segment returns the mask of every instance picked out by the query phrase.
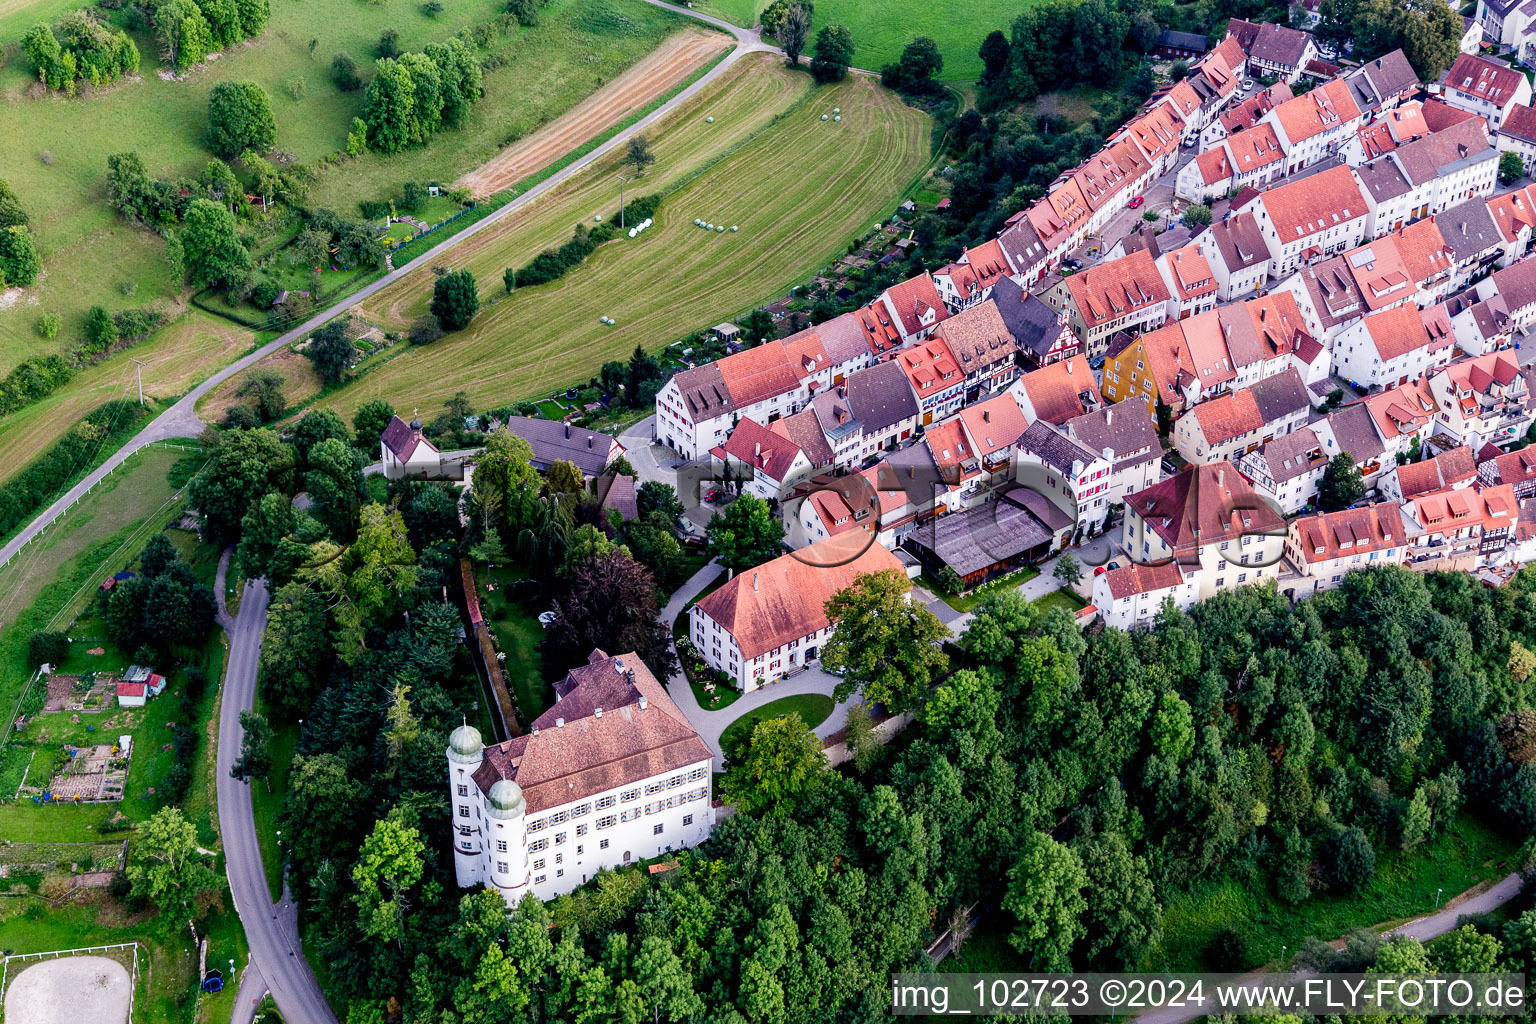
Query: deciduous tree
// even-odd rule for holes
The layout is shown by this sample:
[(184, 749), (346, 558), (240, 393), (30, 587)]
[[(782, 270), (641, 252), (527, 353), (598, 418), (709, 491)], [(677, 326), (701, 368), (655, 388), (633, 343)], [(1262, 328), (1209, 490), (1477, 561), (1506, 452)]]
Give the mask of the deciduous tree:
[(862, 688), (865, 699), (897, 712), (914, 709), (923, 703), (935, 678), (948, 667), (948, 657), (940, 647), (950, 632), (929, 609), (909, 600), (910, 582), (900, 570), (885, 570), (860, 576), (851, 586), (837, 593), (826, 604), (826, 615), (837, 625), (820, 652), (823, 666), (843, 674), (833, 693), (840, 702)]
[(854, 42), (850, 31), (842, 25), (831, 25), (822, 28), (817, 37), (814, 57), (811, 63), (811, 72), (818, 82), (825, 83), (843, 80), (851, 64), (854, 52)]
[(736, 750), (726, 752), (729, 760), (724, 786), (728, 799), (742, 812), (771, 818), (788, 816), (804, 796), (818, 785), (828, 767), (821, 741), (798, 714), (792, 713), (757, 722)]
[(724, 511), (713, 514), (707, 528), (709, 554), (732, 572), (739, 572), (772, 560), (781, 554), (784, 531), (782, 521), (773, 514), (766, 501), (752, 494), (741, 494)]
[(276, 125), (268, 95), (259, 83), (252, 81), (233, 82), (225, 81), (215, 85), (209, 95), (205, 141), (215, 154), (228, 158), (236, 157), (247, 150), (265, 153), (276, 146)]
[(430, 311), (437, 318), (444, 331), (457, 331), (467, 327), (478, 311), (480, 304), (473, 274), (466, 268), (442, 276), (436, 279)]
[(1072, 850), (1040, 832), (1032, 831), (1024, 837), (1018, 858), (1009, 873), (1009, 884), (1001, 906), (1013, 914), (1017, 922), (1010, 936), (1009, 942), (1023, 957), (1031, 970), (1056, 971), (1070, 969), (1070, 949), (1087, 934), (1082, 917), (1088, 906), (1082, 892), (1089, 880), (1081, 860)]
[(273, 762), (270, 746), (272, 738), (272, 730), (265, 717), (252, 710), (242, 710), (238, 719), (243, 732), (240, 756), (231, 766), (231, 777), (246, 783), (253, 778), (262, 778), (270, 785), (269, 776)]

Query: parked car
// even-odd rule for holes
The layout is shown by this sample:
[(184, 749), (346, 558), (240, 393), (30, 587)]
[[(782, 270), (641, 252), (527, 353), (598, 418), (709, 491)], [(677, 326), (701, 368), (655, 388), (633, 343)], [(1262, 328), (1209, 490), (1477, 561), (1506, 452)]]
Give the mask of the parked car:
[(1254, 90), (1257, 84), (1251, 79), (1244, 79), (1241, 88), (1246, 92), (1250, 92)]
[(1102, 565), (1095, 568), (1093, 574), (1096, 577), (1101, 575), (1107, 572), (1107, 566)]
[(722, 496), (722, 492), (718, 489), (711, 489), (705, 494), (703, 499), (705, 503), (713, 503), (719, 501)]
[(1081, 269), (1084, 265), (1082, 261), (1076, 258), (1069, 257), (1063, 260), (1063, 266), (1075, 270)]
[(1136, 196), (1129, 201), (1129, 209), (1138, 209), (1144, 204), (1145, 200), (1143, 196)]
[(542, 627), (547, 628), (559, 620), (559, 615), (556, 611), (550, 610), (542, 613), (538, 616), (538, 620)]

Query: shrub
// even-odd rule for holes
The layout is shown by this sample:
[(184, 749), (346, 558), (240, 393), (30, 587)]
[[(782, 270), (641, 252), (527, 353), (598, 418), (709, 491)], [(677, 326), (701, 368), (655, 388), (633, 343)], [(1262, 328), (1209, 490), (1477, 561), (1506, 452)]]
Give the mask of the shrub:
[(359, 203), (359, 208), (363, 218), (370, 221), (379, 220), (387, 216), (390, 210), (390, 203), (379, 200), (364, 200)]
[(37, 631), (28, 640), (28, 665), (34, 668), (44, 664), (57, 666), (62, 663), (67, 656), (70, 642), (64, 633), (55, 631)]
[(362, 84), (356, 61), (347, 52), (340, 52), (334, 56), (331, 66), (333, 80), (339, 89), (344, 92), (356, 91)]
[(1376, 866), (1376, 859), (1373, 846), (1362, 829), (1355, 827), (1340, 832), (1334, 840), (1332, 874), (1335, 887), (1344, 893), (1358, 893), (1372, 880)]
[(58, 314), (48, 313), (41, 317), (38, 324), (39, 333), (45, 338), (50, 339), (55, 338), (62, 325), (62, 319)]
[[(14, 368), (0, 383), (0, 415), (5, 415), (49, 394), (68, 381), (72, 375), (72, 371), (61, 356), (49, 355), (28, 360)], [(52, 331), (57, 334), (60, 318), (55, 314), (48, 314), (44, 319), (53, 318)]]

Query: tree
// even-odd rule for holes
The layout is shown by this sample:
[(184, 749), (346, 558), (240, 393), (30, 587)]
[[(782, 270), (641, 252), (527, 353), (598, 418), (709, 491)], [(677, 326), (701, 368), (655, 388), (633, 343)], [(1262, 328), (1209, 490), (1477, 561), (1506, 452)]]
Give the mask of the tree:
[(851, 32), (841, 24), (823, 27), (817, 37), (814, 57), (811, 63), (811, 72), (818, 82), (825, 83), (843, 80), (851, 64), (855, 48)]
[(224, 882), (199, 851), (196, 826), (183, 816), (179, 807), (164, 807), (138, 826), (133, 845), (133, 857), (127, 869), (133, 895), (147, 899), (166, 912), (177, 906), (190, 913), (194, 896), (205, 891), (222, 891)]
[(1209, 206), (1202, 204), (1193, 204), (1186, 208), (1181, 216), (1181, 220), (1185, 227), (1194, 229), (1211, 224), (1212, 213)]
[(741, 494), (724, 511), (713, 514), (707, 527), (709, 555), (734, 573), (765, 563), (779, 556), (784, 536), (783, 522), (773, 514), (766, 501), (754, 495)]
[(1081, 565), (1070, 551), (1064, 551), (1058, 556), (1057, 563), (1052, 572), (1052, 577), (1066, 587), (1076, 587), (1084, 577)]
[(215, 85), (209, 94), (205, 140), (213, 153), (230, 159), (248, 150), (263, 152), (272, 150), (276, 143), (276, 125), (268, 95), (259, 83), (252, 81), (235, 82), (225, 81)]
[(273, 762), (270, 750), (272, 731), (265, 717), (252, 710), (241, 710), (239, 720), (243, 734), (240, 757), (231, 765), (231, 776), (239, 781), (248, 782), (254, 777), (263, 778), (270, 785), (269, 775)]
[(1358, 893), (1369, 883), (1374, 874), (1376, 863), (1374, 848), (1363, 830), (1357, 827), (1344, 830), (1335, 837), (1332, 844), (1333, 851), (1332, 876), (1334, 884), (1340, 891), (1350, 894)]
[(45, 664), (55, 666), (61, 665), (67, 656), (69, 648), (69, 641), (65, 633), (54, 631), (36, 631), (28, 639), (28, 665), (34, 668)]
[(202, 514), (205, 537), (220, 544), (238, 539), (240, 524), (247, 511), (256, 506), (269, 490), (286, 492), (292, 483), (295, 460), (295, 452), (270, 429), (256, 429), (222, 434), (208, 462), (188, 484), (190, 504)]
[(0, 229), (0, 282), (11, 286), (24, 287), (32, 285), (41, 269), (41, 261), (28, 226), (17, 225)]
[(1023, 956), (1030, 970), (1059, 971), (1071, 969), (1070, 950), (1087, 933), (1081, 917), (1088, 907), (1082, 893), (1089, 880), (1082, 862), (1072, 850), (1040, 832), (1031, 831), (1024, 837), (1020, 855), (1009, 873), (1009, 884), (1002, 901), (1003, 908), (1011, 912), (1018, 922), (1008, 941)]
[(87, 343), (93, 351), (103, 351), (116, 344), (119, 338), (118, 328), (110, 313), (103, 306), (97, 305), (91, 307), (87, 314), (85, 327)]
[(19, 199), (11, 187), (4, 179), (0, 179), (0, 228), (19, 226), (24, 226), (28, 224), (29, 218)]
[(284, 377), (278, 370), (268, 367), (258, 367), (249, 371), (235, 393), (238, 397), (254, 397), (257, 422), (266, 423), (281, 418), (287, 407), (287, 401), (283, 393)]
[(641, 484), (636, 494), (637, 511), (640, 517), (645, 518), (655, 511), (663, 514), (669, 523), (684, 514), (684, 509), (672, 485), (659, 481), (651, 480)]
[(984, 65), (984, 70), (981, 80), (982, 84), (993, 85), (1001, 81), (1009, 63), (1011, 48), (1007, 39), (1003, 32), (995, 30), (988, 34), (981, 45), (979, 53)]
[(800, 55), (803, 51), (809, 32), (811, 20), (811, 12), (802, 4), (793, 4), (787, 8), (777, 32), (777, 36), (790, 66), (797, 67)]
[(667, 678), (676, 663), (670, 627), (664, 626), (656, 619), (659, 612), (655, 580), (651, 572), (620, 549), (583, 563), (570, 572), (568, 592), (556, 597), (553, 604), (560, 617), (546, 632), (547, 657), (560, 666), (583, 664), (594, 647), (613, 652), (635, 651), (658, 678)]
[(756, 722), (749, 737), (734, 750), (726, 751), (728, 759), (724, 788), (727, 799), (743, 813), (771, 818), (787, 817), (805, 796), (819, 784), (828, 766), (821, 741), (798, 714), (791, 713)]
[(1459, 43), (1465, 28), (1458, 14), (1446, 5), (1436, 5), (1433, 0), (1357, 0), (1349, 26), (1355, 43), (1355, 57), (1367, 59), (1401, 48), (1421, 81), (1434, 81), (1447, 70), (1459, 54)]
[(199, 197), (189, 204), (181, 237), (189, 277), (194, 286), (233, 289), (245, 281), (250, 272), (252, 264), (248, 251), (237, 233), (233, 215), (226, 206)]
[(919, 36), (905, 47), (899, 61), (885, 65), (882, 71), (882, 82), (889, 88), (908, 93), (923, 94), (930, 92), (934, 89), (933, 77), (942, 69), (943, 61), (935, 41), (928, 37)]
[(328, 437), (308, 451), (307, 461), (310, 467), (304, 478), (305, 488), (314, 503), (316, 517), (326, 524), (334, 538), (349, 535), (365, 496), (363, 473), (367, 460), (361, 452), (338, 438)]
[(751, 311), (743, 320), (741, 325), (742, 333), (749, 347), (753, 347), (773, 338), (776, 331), (772, 316), (766, 309), (759, 308)]
[(1087, 884), (1083, 890), (1087, 905), (1082, 917), (1085, 933), (1083, 953), (1090, 963), (1104, 970), (1119, 971), (1134, 970), (1160, 936), (1161, 908), (1145, 858), (1133, 856), (1119, 832), (1107, 831), (1083, 844), (1075, 850), (1081, 858)]
[(50, 26), (44, 22), (36, 25), (25, 34), (22, 41), (22, 52), (38, 77), (45, 85), (50, 84), (50, 76), (59, 63), (62, 53), (62, 47)]
[(416, 122), (414, 104), (415, 84), (409, 71), (395, 59), (381, 59), (376, 62), (376, 73), (366, 88), (362, 118), (368, 127), (367, 142), (370, 147), (386, 154), (399, 152), (416, 141)]
[(466, 268), (442, 276), (436, 279), (430, 310), (445, 331), (455, 331), (465, 329), (478, 311), (480, 304), (473, 274)]
[(423, 877), (425, 848), (417, 829), (404, 825), (397, 811), (374, 823), (372, 831), (364, 841), (351, 875), (358, 891), (352, 898), (358, 908), (361, 928), (368, 936), (382, 940), (403, 943), (406, 934), (405, 915), (409, 908), (408, 893)]
[(1498, 174), (1501, 184), (1511, 184), (1520, 178), (1524, 173), (1524, 164), (1519, 154), (1514, 152), (1505, 152), (1500, 155), (1498, 166)]
[(354, 414), (353, 423), (357, 446), (370, 452), (376, 451), (382, 434), (394, 417), (396, 411), (387, 401), (380, 399), (372, 399), (362, 404)]
[(641, 134), (630, 138), (627, 149), (627, 161), (634, 169), (636, 175), (643, 175), (646, 169), (655, 162), (655, 157), (651, 150), (649, 142), (645, 135)]
[(1342, 451), (1331, 459), (1319, 482), (1318, 495), (1318, 506), (1324, 511), (1337, 511), (1347, 508), (1365, 495), (1365, 483), (1352, 455), (1346, 451)]
[(356, 356), (356, 347), (347, 332), (347, 321), (343, 319), (326, 324), (311, 335), (306, 353), (315, 367), (316, 373), (325, 385), (334, 385), (341, 382)]
[(942, 592), (950, 596), (958, 596), (966, 590), (964, 579), (950, 565), (945, 565), (938, 573), (936, 581), (939, 588)]
[(951, 633), (929, 609), (907, 599), (911, 584), (903, 572), (893, 569), (862, 575), (826, 602), (825, 613), (836, 626), (820, 652), (823, 667), (844, 673), (833, 694), (840, 703), (862, 687), (865, 701), (881, 704), (894, 713), (921, 707), (935, 678), (947, 668), (949, 659), (939, 646)]
[(1429, 948), (1437, 970), (1448, 973), (1490, 973), (1496, 970), (1503, 945), (1495, 935), (1480, 933), (1475, 925), (1466, 924), (1433, 940)]
[(861, 775), (867, 772), (878, 761), (883, 750), (882, 744), (875, 732), (867, 705), (860, 701), (849, 704), (845, 725), (845, 739), (855, 770)]
[(573, 463), (566, 460), (560, 459), (554, 461), (545, 477), (545, 486), (551, 494), (580, 494), (585, 488), (585, 479), (580, 469)]

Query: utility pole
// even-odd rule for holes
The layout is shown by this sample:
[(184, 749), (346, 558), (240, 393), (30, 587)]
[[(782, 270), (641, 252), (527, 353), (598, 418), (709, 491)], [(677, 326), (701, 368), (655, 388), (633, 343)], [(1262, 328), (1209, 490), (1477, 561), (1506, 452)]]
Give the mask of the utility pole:
[(617, 175), (619, 182), (620, 212), (621, 230), (625, 229), (623, 189), (624, 184), (628, 179), (621, 175)]
[(145, 364), (141, 361), (130, 357), (130, 362), (136, 364), (136, 372), (138, 383), (138, 390), (139, 404), (142, 406), (144, 402), (142, 386), (142, 369)]

